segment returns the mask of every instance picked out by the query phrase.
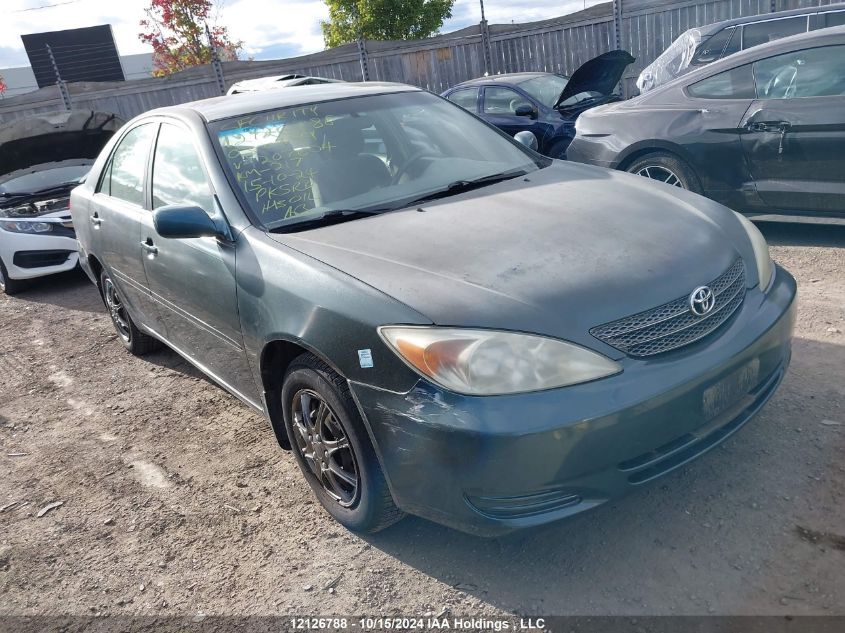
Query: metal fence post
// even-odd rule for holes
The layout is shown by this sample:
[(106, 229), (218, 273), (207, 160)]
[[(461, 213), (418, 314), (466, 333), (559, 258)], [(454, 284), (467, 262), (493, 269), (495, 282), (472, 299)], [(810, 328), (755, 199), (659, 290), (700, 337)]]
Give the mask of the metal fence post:
[(225, 82), (223, 74), (222, 64), (219, 58), (218, 53), (213, 41), (210, 29), (207, 23), (205, 25), (205, 30), (211, 52), (211, 66), (221, 95), (226, 95), (226, 90)]
[(365, 40), (362, 36), (358, 36), (357, 42), (361, 69), (363, 81), (368, 81), (370, 80), (368, 64), (368, 57)]
[(485, 15), (483, 0), (480, 0), (481, 16), (480, 29), (484, 62), (485, 76), (493, 74), (492, 62), (492, 58), (488, 25)]
[(60, 92), (65, 109), (68, 111), (72, 110), (72, 104), (70, 95), (65, 82), (62, 80), (61, 75), (51, 48), (50, 45), (45, 45), (56, 78), (56, 82)]
[(615, 49), (623, 49), (622, 34), (622, 16), (623, 12), (622, 3), (623, 0), (613, 0), (613, 15), (614, 37)]

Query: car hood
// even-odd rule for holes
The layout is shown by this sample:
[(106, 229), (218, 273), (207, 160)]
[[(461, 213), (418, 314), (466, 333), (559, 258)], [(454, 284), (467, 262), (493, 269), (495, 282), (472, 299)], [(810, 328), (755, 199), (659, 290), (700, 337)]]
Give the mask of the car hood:
[(569, 97), (585, 91), (595, 91), (605, 95), (610, 95), (621, 79), (626, 68), (636, 60), (628, 51), (618, 50), (612, 50), (596, 57), (584, 63), (572, 74), (557, 100), (554, 107), (556, 108)]
[(592, 327), (657, 306), (685, 295), (723, 273), (741, 255), (754, 262), (747, 236), (732, 211), (701, 197), (633, 175), (588, 166), (558, 162), (531, 175), (431, 203), (422, 211), (408, 209), (291, 234), (268, 234), (271, 238), (338, 269), (399, 300), (438, 325), (490, 328), (531, 332), (587, 344), (617, 358), (620, 354), (589, 336)]

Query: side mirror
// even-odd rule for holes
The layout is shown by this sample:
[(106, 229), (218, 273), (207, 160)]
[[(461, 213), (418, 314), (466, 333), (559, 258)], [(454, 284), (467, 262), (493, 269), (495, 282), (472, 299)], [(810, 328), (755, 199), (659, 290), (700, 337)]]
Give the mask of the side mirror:
[(536, 115), (534, 107), (529, 104), (525, 103), (517, 106), (514, 113), (517, 116), (535, 118)]
[(168, 205), (155, 210), (153, 214), (153, 221), (156, 232), (161, 236), (167, 238), (195, 238), (208, 236), (217, 237), (222, 237), (223, 233), (215, 223), (202, 208), (195, 206)]
[(537, 151), (538, 149), (538, 141), (536, 137), (533, 132), (527, 131), (520, 131), (514, 135), (514, 139), (518, 142), (522, 144), (532, 150)]

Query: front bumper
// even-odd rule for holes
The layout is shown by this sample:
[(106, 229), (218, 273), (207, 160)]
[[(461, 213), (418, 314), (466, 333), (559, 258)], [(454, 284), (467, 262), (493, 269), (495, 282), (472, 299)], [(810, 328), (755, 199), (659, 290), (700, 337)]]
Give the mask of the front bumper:
[[(447, 392), (422, 380), (408, 393), (396, 394), (353, 382), (352, 390), (366, 420), (397, 506), (406, 511), (464, 531), (489, 536), (556, 520), (597, 506), (673, 470), (716, 446), (748, 421), (774, 393), (788, 366), (796, 311), (794, 278), (778, 267), (774, 284), (765, 296), (757, 287), (749, 291), (742, 306), (717, 332), (685, 348), (649, 359), (625, 358), (622, 374), (590, 383), (537, 393), (490, 397), (468, 397)], [(713, 393), (724, 385), (734, 385), (729, 402), (713, 410)], [(742, 380), (740, 393), (734, 383)]]
[(10, 278), (19, 280), (35, 278), (72, 270), (78, 264), (77, 243), (74, 237), (62, 235), (16, 233), (0, 229), (0, 255)]

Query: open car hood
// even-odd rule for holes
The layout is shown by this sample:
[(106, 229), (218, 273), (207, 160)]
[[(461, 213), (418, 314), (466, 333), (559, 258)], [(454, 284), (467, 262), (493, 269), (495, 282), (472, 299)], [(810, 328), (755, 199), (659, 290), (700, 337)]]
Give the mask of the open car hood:
[(123, 120), (113, 114), (88, 110), (75, 110), (69, 112), (41, 114), (0, 124), (0, 175), (9, 174), (35, 166), (74, 159), (95, 159), (108, 140), (123, 124)]
[(609, 96), (621, 79), (626, 68), (636, 60), (628, 51), (618, 50), (612, 50), (596, 57), (582, 64), (572, 75), (556, 101), (555, 108), (572, 96), (587, 91), (593, 91)]

